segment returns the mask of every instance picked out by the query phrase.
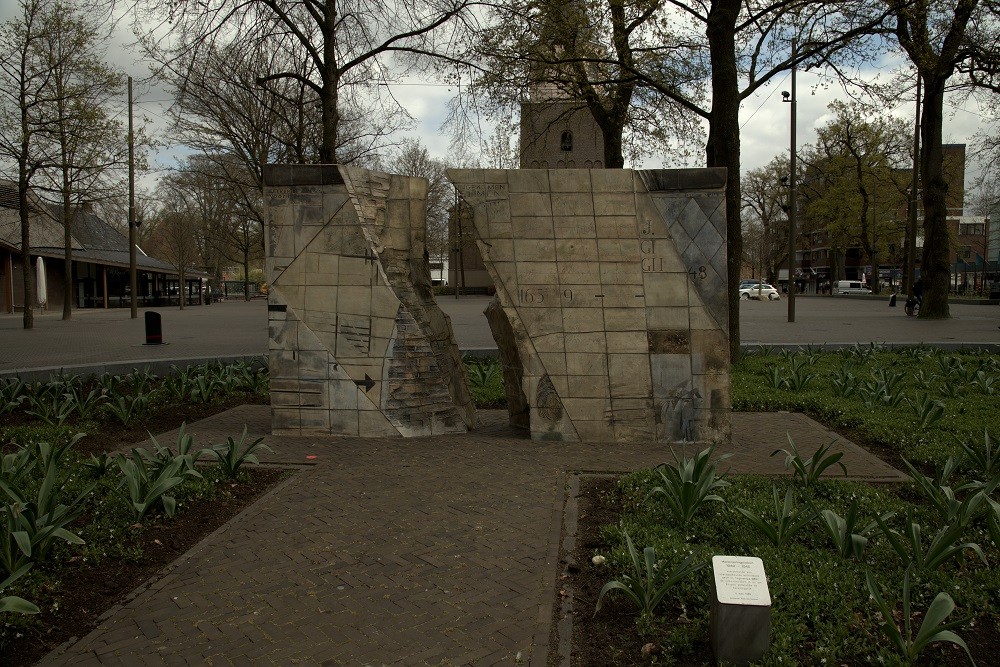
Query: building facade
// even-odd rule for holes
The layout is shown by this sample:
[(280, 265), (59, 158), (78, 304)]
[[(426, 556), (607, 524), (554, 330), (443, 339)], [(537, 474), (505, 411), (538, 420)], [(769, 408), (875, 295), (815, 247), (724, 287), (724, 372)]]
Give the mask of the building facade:
[[(838, 247), (831, 232), (821, 225), (812, 225), (805, 217), (797, 241), (793, 273), (798, 292), (821, 293), (837, 280), (862, 280), (872, 284), (877, 269), (881, 291), (895, 291), (901, 289), (905, 268), (907, 209), (907, 193), (901, 190), (893, 191), (886, 190), (883, 194), (891, 205), (879, 207), (882, 217), (875, 223), (885, 230), (883, 247), (876, 259), (878, 266), (873, 268), (861, 246)], [(948, 215), (947, 222), (952, 240), (951, 259), (953, 288), (962, 291), (982, 288), (987, 275), (989, 217), (965, 215), (965, 174), (966, 144), (945, 144), (943, 148), (945, 177), (948, 183), (947, 207)], [(923, 235), (923, 213), (918, 201), (916, 269), (919, 276)], [(779, 282), (784, 289), (788, 287), (788, 269), (786, 264), (779, 274)], [(899, 176), (902, 183), (909, 179), (908, 172)]]
[[(38, 270), (40, 257), (46, 284), (46, 300), (32, 306), (50, 310), (63, 310), (67, 279), (72, 281), (73, 308), (98, 308), (131, 307), (129, 239), (86, 206), (75, 213), (71, 230), (72, 262), (71, 276), (65, 272), (65, 234), (60, 207), (47, 203), (29, 192), (30, 252), (32, 270)], [(0, 312), (7, 313), (24, 310), (24, 287), (20, 217), (16, 183), (0, 180)], [(166, 262), (137, 251), (137, 299), (139, 307), (177, 304), (181, 288), (177, 270)], [(202, 297), (202, 282), (207, 273), (187, 270), (184, 288), (187, 303), (198, 303)]]

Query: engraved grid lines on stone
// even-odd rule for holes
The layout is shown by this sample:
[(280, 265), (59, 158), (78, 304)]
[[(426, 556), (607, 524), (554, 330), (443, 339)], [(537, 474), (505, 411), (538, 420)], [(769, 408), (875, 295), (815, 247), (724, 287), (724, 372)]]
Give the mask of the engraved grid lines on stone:
[(357, 208), (345, 206), (348, 199), (346, 191), (337, 195), (339, 205), (322, 230), (292, 263), (293, 271), (285, 270), (276, 285), (302, 315), (303, 322), (323, 341), (322, 346), (336, 357), (357, 362), (365, 358), (382, 357), (390, 341), (398, 301), (380, 278), (377, 256), (359, 232)]
[[(305, 250), (313, 245), (321, 235), (327, 236), (325, 251), (339, 255), (345, 244), (344, 232), (357, 224), (357, 220), (350, 209), (344, 210), (350, 200), (345, 191), (340, 196), (326, 197), (326, 206), (314, 207), (321, 213), (311, 221), (306, 221), (307, 216), (299, 211), (285, 211), (273, 208), (269, 208), (269, 237), (268, 256), (273, 263), (269, 279), (272, 284), (277, 284), (287, 269), (293, 266)], [(322, 211), (328, 207), (331, 199), (336, 204), (332, 213), (323, 217)], [(341, 230), (336, 239), (330, 238), (331, 228)], [(291, 284), (303, 284), (297, 282), (296, 277), (291, 277)], [(289, 204), (285, 204), (284, 209), (294, 208)], [(285, 216), (289, 213), (295, 217), (290, 219)], [(359, 246), (356, 241), (351, 246)]]
[[(667, 236), (662, 220), (654, 232), (647, 216), (645, 238), (640, 241), (634, 192), (597, 195), (598, 203), (580, 204), (596, 198), (576, 194), (572, 200), (558, 200), (559, 195), (551, 194), (552, 211), (578, 215), (514, 217), (511, 226), (516, 294), (522, 321), (531, 329), (566, 331), (534, 338), (539, 351), (539, 360), (574, 423), (589, 422), (588, 430), (604, 429), (604, 437), (623, 437), (638, 430), (653, 437), (656, 421), (645, 328), (645, 273), (665, 273), (665, 260), (656, 254), (657, 245), (670, 242), (653, 238)], [(670, 302), (688, 307), (686, 276), (673, 276), (681, 291)], [(517, 213), (531, 212), (531, 208), (516, 201), (510, 207)], [(527, 199), (530, 204), (542, 209), (537, 192)], [(599, 216), (595, 212), (624, 214)], [(491, 233), (497, 229), (489, 219)], [(501, 267), (501, 275), (510, 272)]]
[(700, 193), (672, 196), (657, 193), (653, 199), (662, 217), (667, 223), (671, 234), (675, 240), (677, 249), (688, 265), (701, 267), (700, 278), (694, 284), (715, 325), (723, 329), (728, 329), (727, 284), (726, 280), (727, 264), (724, 197), (719, 193)]

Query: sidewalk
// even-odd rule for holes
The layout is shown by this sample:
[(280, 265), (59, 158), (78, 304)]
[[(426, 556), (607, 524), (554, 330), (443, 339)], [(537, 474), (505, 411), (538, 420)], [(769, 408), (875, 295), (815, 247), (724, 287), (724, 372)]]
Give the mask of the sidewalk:
[[(176, 308), (140, 309), (137, 320), (130, 319), (130, 309), (75, 310), (70, 321), (61, 321), (61, 313), (35, 314), (34, 329), (23, 330), (21, 314), (0, 315), (0, 375), (34, 370), (44, 377), (65, 368), (77, 373), (121, 372), (153, 362), (162, 362), (155, 372), (163, 372), (175, 361), (180, 366), (213, 360), (264, 356), (267, 352), (268, 339), (266, 305), (264, 298), (250, 301), (225, 301), (206, 306), (190, 306), (182, 311)], [(148, 309), (160, 313), (164, 345), (146, 346), (144, 314)]]
[[(35, 328), (27, 332), (21, 328), (21, 315), (0, 315), (0, 375), (41, 369), (42, 377), (66, 367), (80, 373), (122, 372), (148, 362), (160, 362), (164, 371), (172, 364), (185, 365), (220, 358), (246, 358), (266, 355), (268, 342), (266, 300), (258, 299), (249, 302), (229, 301), (179, 310), (175, 308), (154, 309), (161, 314), (165, 346), (145, 346), (144, 308), (133, 321), (128, 309), (74, 311), (73, 320), (62, 322), (59, 312), (36, 315)], [(965, 346), (990, 346), (1000, 350), (1000, 306), (955, 304), (951, 306), (952, 319), (940, 321), (923, 321), (905, 316), (901, 307), (889, 308), (886, 301), (832, 297), (799, 297), (796, 301), (796, 323), (787, 323), (787, 301), (741, 301), (741, 340), (743, 345), (839, 345), (874, 342), (900, 344), (934, 344), (946, 347)], [(451, 316), (457, 341), (462, 351), (495, 350), (495, 344), (482, 312), (491, 297), (441, 297), (437, 303)]]
[[(485, 412), (485, 428), (467, 435), (409, 439), (270, 437), (269, 410), (261, 406), (244, 406), (188, 426), (197, 444), (217, 441), (248, 427), (252, 437), (261, 436), (276, 452), (266, 460), (289, 465), (313, 462), (209, 537), (105, 616), (94, 632), (42, 661), (44, 665), (193, 664), (232, 665), (546, 665), (557, 586), (560, 526), (570, 473), (625, 472), (672, 459), (669, 448), (660, 445), (532, 442), (509, 431), (502, 411)], [(783, 475), (783, 457), (768, 457), (789, 431), (806, 457), (833, 435), (800, 414), (776, 413), (769, 415), (735, 414), (732, 471)], [(899, 479), (899, 473), (857, 447), (844, 442), (847, 470), (873, 482)]]

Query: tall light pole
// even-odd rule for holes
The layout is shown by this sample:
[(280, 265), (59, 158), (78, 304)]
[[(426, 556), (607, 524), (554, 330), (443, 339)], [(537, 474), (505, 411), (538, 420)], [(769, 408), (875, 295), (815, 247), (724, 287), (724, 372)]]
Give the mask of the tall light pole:
[(788, 251), (788, 311), (787, 320), (790, 324), (795, 322), (795, 289), (794, 276), (796, 225), (796, 187), (797, 175), (796, 152), (796, 124), (797, 120), (796, 105), (796, 68), (795, 61), (797, 54), (797, 40), (793, 38), (791, 44), (791, 92), (782, 91), (783, 102), (790, 103), (791, 116), (790, 143), (790, 164), (788, 218), (789, 224)]
[(133, 90), (132, 77), (128, 77), (128, 151), (129, 171), (128, 182), (129, 192), (128, 215), (129, 237), (129, 255), (130, 297), (131, 319), (137, 319), (137, 267), (136, 244), (137, 240), (135, 206), (134, 140), (133, 123)]

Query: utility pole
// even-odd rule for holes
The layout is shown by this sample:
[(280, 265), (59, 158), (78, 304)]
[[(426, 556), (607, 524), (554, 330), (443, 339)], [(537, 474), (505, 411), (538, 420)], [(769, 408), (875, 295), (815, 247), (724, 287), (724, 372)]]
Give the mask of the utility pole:
[(791, 44), (791, 93), (783, 92), (783, 102), (790, 102), (791, 117), (790, 140), (790, 164), (788, 218), (789, 224), (788, 251), (788, 311), (787, 320), (790, 324), (795, 322), (795, 284), (794, 279), (796, 224), (796, 189), (797, 175), (796, 152), (796, 125), (797, 121), (796, 96), (796, 69), (795, 61), (797, 54), (797, 39), (793, 38)]
[(131, 75), (128, 79), (128, 151), (129, 173), (128, 181), (129, 193), (128, 215), (129, 237), (130, 304), (131, 310), (131, 319), (137, 319), (137, 266), (136, 243), (137, 243), (135, 205), (134, 141), (133, 114), (133, 81)]

